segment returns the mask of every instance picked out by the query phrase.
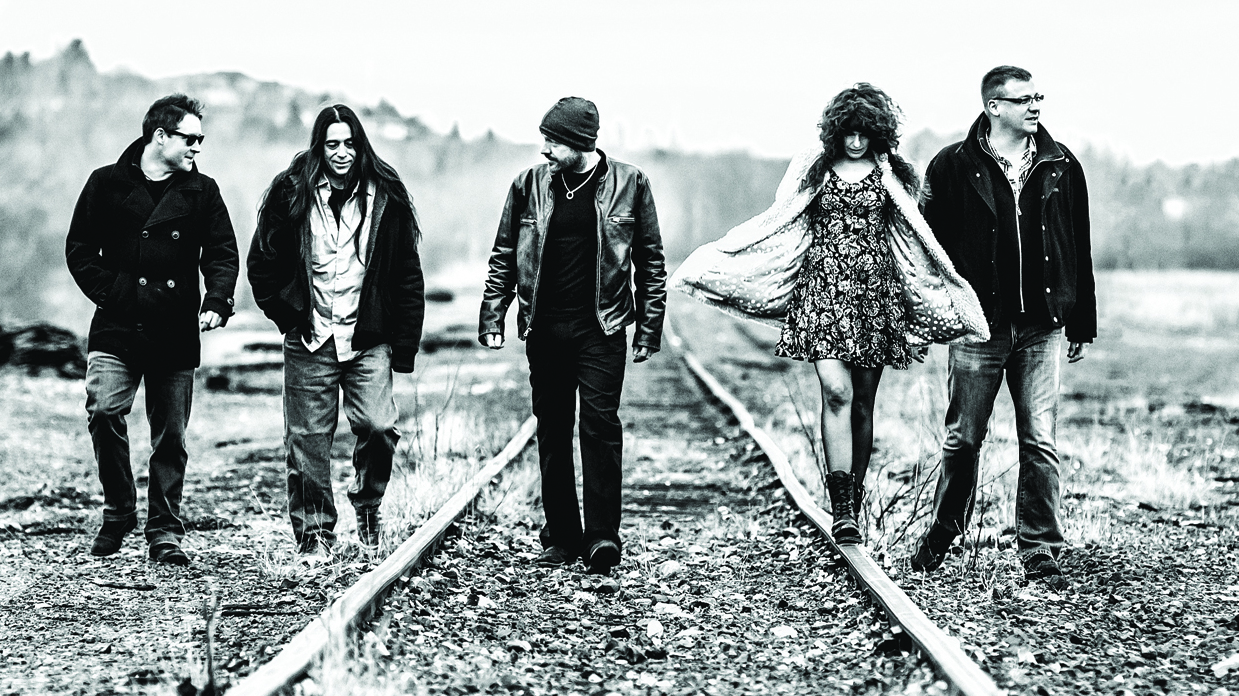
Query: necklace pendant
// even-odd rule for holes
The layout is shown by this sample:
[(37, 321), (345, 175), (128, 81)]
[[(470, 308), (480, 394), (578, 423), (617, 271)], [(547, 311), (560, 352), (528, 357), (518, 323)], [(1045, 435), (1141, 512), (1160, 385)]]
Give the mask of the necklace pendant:
[(571, 201), (574, 197), (574, 192), (570, 190), (566, 192), (566, 198)]

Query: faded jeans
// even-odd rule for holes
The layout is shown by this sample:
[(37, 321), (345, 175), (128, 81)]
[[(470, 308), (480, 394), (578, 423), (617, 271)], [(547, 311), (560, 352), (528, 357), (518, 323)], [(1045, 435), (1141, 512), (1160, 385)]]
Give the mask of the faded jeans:
[(94, 351), (89, 353), (86, 378), (88, 429), (91, 436), (104, 495), (103, 521), (124, 521), (136, 518), (136, 487), (131, 465), (126, 418), (132, 407), (139, 383), (145, 381), (147, 418), (150, 427), (152, 451), (148, 470), (148, 513), (144, 531), (148, 543), (179, 543), (186, 533), (179, 515), (188, 456), (185, 443), (185, 435), (192, 404), (194, 369), (167, 371), (145, 371), (126, 364), (114, 355)]
[(311, 354), (296, 331), (287, 334), (284, 343), (284, 415), (289, 514), (296, 542), (303, 546), (316, 538), (330, 544), (335, 540), (334, 530), (337, 518), (331, 479), (331, 451), (339, 415), (340, 395), (342, 390), (345, 414), (357, 439), (352, 458), (355, 476), (348, 492), (349, 500), (358, 512), (379, 508), (392, 472), (393, 455), (400, 436), (396, 426), (398, 415), (394, 399), (390, 345), (379, 345), (360, 352), (353, 360), (339, 362), (333, 338)]
[(1064, 543), (1058, 514), (1061, 497), (1056, 432), (1062, 330), (1039, 327), (1020, 327), (1003, 321), (995, 327), (991, 340), (981, 344), (951, 345), (948, 372), (949, 405), (946, 416), (947, 435), (943, 451), (942, 469), (935, 492), (933, 533), (940, 538), (962, 535), (972, 515), (979, 474), (979, 455), (995, 400), (1004, 375), (1015, 407), (1019, 465), (1015, 514), (1018, 553), (1023, 561), (1038, 553), (1048, 553), (1057, 558)]

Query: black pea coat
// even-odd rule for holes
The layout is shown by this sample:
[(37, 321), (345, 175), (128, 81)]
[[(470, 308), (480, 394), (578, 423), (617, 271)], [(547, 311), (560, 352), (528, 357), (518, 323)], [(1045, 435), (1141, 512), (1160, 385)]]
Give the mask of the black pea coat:
[[(239, 254), (232, 225), (216, 181), (198, 172), (196, 163), (191, 172), (176, 172), (158, 205), (152, 200), (139, 165), (144, 143), (140, 138), (129, 146), (116, 163), (95, 170), (90, 176), (77, 202), (67, 237), (66, 256), (69, 269), (79, 287), (97, 307), (90, 328), (88, 350), (109, 353), (139, 370), (187, 370), (200, 365), (199, 312), (214, 311), (225, 320), (233, 314), (233, 297), (239, 270)], [(205, 297), (200, 296), (199, 271), (205, 284)]]

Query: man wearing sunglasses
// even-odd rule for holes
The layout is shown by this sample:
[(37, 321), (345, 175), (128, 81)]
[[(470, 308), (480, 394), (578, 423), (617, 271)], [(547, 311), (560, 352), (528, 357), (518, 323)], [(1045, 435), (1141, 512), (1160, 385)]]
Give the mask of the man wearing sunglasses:
[(966, 138), (941, 150), (927, 168), (923, 214), (957, 269), (975, 290), (989, 322), (991, 337), (986, 343), (950, 346), (946, 442), (934, 503), (933, 520), (910, 562), (916, 571), (931, 571), (940, 566), (953, 539), (964, 533), (973, 509), (979, 473), (979, 455), (996, 396), (1005, 377), (1015, 407), (1019, 465), (1015, 517), (1017, 549), (1027, 577), (1059, 585), (1065, 581), (1056, 560), (1064, 543), (1059, 518), (1060, 486), (1055, 436), (1061, 347), (1065, 333), (1068, 363), (1080, 361), (1096, 335), (1096, 298), (1092, 265), (1087, 186), (1079, 160), (1067, 147), (1055, 141), (1040, 122), (1042, 95), (1036, 91), (1028, 70), (1002, 65), (986, 73), (981, 86), (984, 111), (972, 125)]
[[(89, 333), (86, 384), (88, 421), (104, 496), (103, 522), (90, 551), (96, 557), (117, 553), (125, 535), (137, 526), (136, 489), (130, 462), (126, 420), (140, 382), (145, 382), (145, 398), (153, 451), (149, 461), (148, 506), (145, 533), (152, 561), (188, 566), (190, 560), (179, 545), (186, 532), (179, 514), (187, 456), (185, 434), (191, 406), (194, 370), (200, 363), (199, 333), (223, 326), (232, 312), (239, 267), (238, 249), (229, 216), (215, 180), (200, 174), (194, 161), (203, 140), (200, 103), (180, 93), (156, 100), (143, 119), (142, 136), (129, 145), (117, 162), (93, 171), (78, 200), (67, 236), (66, 257), (71, 275), (96, 308)], [(205, 298), (199, 296), (199, 272), (205, 281)]]

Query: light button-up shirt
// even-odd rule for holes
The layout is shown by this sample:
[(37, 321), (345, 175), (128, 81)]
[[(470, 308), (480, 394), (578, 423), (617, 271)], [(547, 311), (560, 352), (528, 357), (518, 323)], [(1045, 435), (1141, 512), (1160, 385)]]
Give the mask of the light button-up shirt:
[(352, 360), (357, 354), (351, 345), (360, 302), (360, 296), (366, 268), (364, 262), (370, 230), (370, 220), (375, 190), (371, 184), (366, 193), (368, 200), (364, 218), (361, 212), (360, 197), (357, 191), (342, 205), (338, 225), (328, 203), (331, 192), (330, 184), (325, 175), (318, 184), (316, 204), (310, 214), (311, 248), (311, 290), (313, 309), (310, 335), (303, 338), (304, 346), (313, 353), (333, 337), (338, 360), (342, 362)]

